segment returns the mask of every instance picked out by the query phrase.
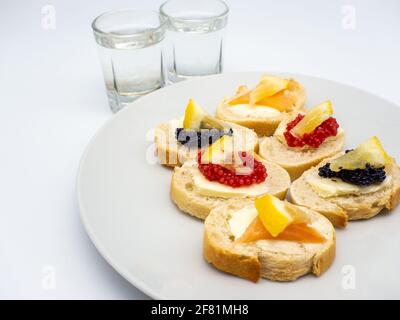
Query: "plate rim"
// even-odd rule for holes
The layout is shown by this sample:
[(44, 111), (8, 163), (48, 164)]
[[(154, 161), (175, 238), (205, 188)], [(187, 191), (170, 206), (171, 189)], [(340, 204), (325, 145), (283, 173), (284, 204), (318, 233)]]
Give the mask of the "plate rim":
[(326, 81), (348, 87), (352, 89), (375, 97), (385, 101), (387, 103), (400, 109), (400, 106), (393, 102), (374, 93), (368, 91), (359, 87), (338, 81), (302, 73), (294, 73), (274, 71), (239, 71), (235, 72), (226, 72), (219, 74), (203, 76), (198, 78), (194, 78), (183, 81), (167, 86), (148, 94), (133, 102), (112, 116), (101, 125), (91, 137), (84, 150), (80, 159), (76, 179), (76, 192), (78, 203), (80, 219), (89, 238), (98, 252), (112, 268), (133, 286), (153, 299), (164, 300), (168, 298), (157, 293), (137, 277), (131, 275), (112, 258), (111, 253), (106, 250), (101, 242), (98, 238), (87, 220), (87, 215), (82, 203), (81, 178), (86, 159), (98, 136), (118, 117), (122, 117), (127, 110), (135, 107), (137, 101), (142, 101), (150, 98), (161, 91), (171, 90), (170, 88), (180, 87), (189, 82), (205, 81), (211, 78), (222, 78), (241, 75), (254, 76), (264, 73), (296, 78), (299, 77), (306, 77), (318, 80)]

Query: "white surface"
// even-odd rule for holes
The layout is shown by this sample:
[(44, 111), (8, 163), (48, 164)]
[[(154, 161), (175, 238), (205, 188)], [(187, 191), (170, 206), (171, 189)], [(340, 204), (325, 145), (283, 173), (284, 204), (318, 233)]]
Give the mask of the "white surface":
[[(145, 141), (146, 134), (159, 123), (180, 114), (189, 97), (212, 110), (212, 106), (216, 106), (222, 97), (229, 95), (241, 84), (255, 85), (262, 74), (255, 73), (228, 73), (223, 75), (188, 81), (158, 91), (139, 100), (116, 116), (100, 130), (90, 144), (83, 158), (78, 179), (78, 196), (83, 220), (90, 236), (99, 250), (114, 267), (127, 279), (152, 297), (166, 299), (294, 299), (396, 298), (400, 297), (399, 257), (393, 250), (393, 244), (400, 242), (399, 207), (389, 215), (383, 214), (370, 220), (350, 223), (346, 229), (337, 230), (337, 253), (333, 266), (321, 277), (306, 276), (292, 283), (261, 281), (256, 284), (219, 272), (206, 263), (202, 256), (203, 223), (179, 211), (170, 199), (169, 189), (172, 170), (160, 166), (152, 161), (152, 141)], [(294, 75), (296, 79), (308, 89), (308, 108), (328, 98), (332, 99), (335, 117), (346, 130), (346, 149), (356, 146), (373, 135), (378, 135), (389, 154), (399, 159), (398, 138), (400, 122), (400, 109), (391, 103), (363, 91), (329, 81), (305, 76)], [(351, 266), (355, 272), (355, 289), (349, 291), (343, 283), (349, 276), (342, 273), (345, 266)], [(138, 117), (142, 120), (134, 126), (132, 125)], [(166, 107), (158, 112), (160, 103)], [(374, 112), (378, 106), (380, 113)]]
[[(111, 115), (108, 107), (100, 68), (90, 27), (91, 20), (101, 12), (112, 9), (132, 7), (155, 9), (162, 1), (145, 0), (71, 1), (38, 0), (26, 1), (3, 0), (0, 5), (0, 35), (3, 40), (0, 55), (0, 77), (1, 91), (0, 125), (1, 167), (0, 190), (2, 197), (0, 203), (0, 298), (143, 298), (142, 294), (113, 271), (96, 251), (81, 226), (75, 192), (75, 179), (80, 157), (91, 136)], [(258, 70), (287, 71), (314, 75), (351, 84), (384, 97), (400, 105), (397, 77), (400, 71), (400, 34), (400, 1), (317, 1), (249, 1), (227, 1), (231, 9), (226, 46), (225, 65), (227, 71)], [(341, 25), (343, 5), (355, 5), (357, 21), (355, 30), (344, 30)], [(43, 6), (54, 5), (56, 12), (56, 30), (44, 30), (41, 25)], [(42, 286), (43, 272), (48, 264), (56, 269), (56, 287), (52, 290)]]

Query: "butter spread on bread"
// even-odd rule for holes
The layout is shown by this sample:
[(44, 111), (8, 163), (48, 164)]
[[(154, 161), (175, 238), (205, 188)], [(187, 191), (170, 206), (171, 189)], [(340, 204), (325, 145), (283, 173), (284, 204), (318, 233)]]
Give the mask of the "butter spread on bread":
[(257, 216), (257, 210), (253, 207), (244, 207), (234, 213), (229, 221), (228, 221), (231, 232), (236, 240), (237, 239), (238, 239), (243, 235), (247, 228), (251, 223)]
[(232, 117), (247, 118), (270, 118), (279, 116), (281, 113), (280, 111), (274, 108), (266, 106), (253, 105), (247, 104), (238, 104), (236, 105), (230, 106), (226, 111), (227, 115), (234, 116)]
[(306, 181), (317, 194), (323, 198), (327, 198), (336, 196), (349, 195), (357, 195), (373, 193), (378, 191), (389, 186), (391, 182), (391, 176), (386, 177), (385, 181), (379, 184), (375, 184), (367, 186), (356, 185), (345, 182), (338, 178), (324, 178), (319, 176), (317, 171), (313, 171), (307, 173), (305, 177)]
[(194, 183), (194, 186), (197, 193), (206, 196), (229, 198), (233, 196), (244, 196), (255, 197), (266, 193), (270, 191), (269, 185), (265, 183), (254, 184), (247, 186), (243, 186), (239, 188), (234, 188), (230, 186), (214, 181), (210, 181), (204, 177), (204, 176), (199, 170), (195, 161), (188, 161), (182, 166), (190, 169), (191, 176)]

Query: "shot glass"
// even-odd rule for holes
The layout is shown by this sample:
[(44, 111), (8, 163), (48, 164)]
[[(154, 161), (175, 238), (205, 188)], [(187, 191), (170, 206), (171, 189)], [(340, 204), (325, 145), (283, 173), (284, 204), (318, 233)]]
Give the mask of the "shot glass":
[(134, 10), (124, 10), (104, 13), (93, 21), (92, 26), (99, 53), (105, 81), (109, 105), (114, 113), (138, 98), (165, 85), (163, 65), (163, 40), (165, 36), (165, 20), (158, 12)]
[(165, 18), (167, 23), (166, 54), (167, 82), (174, 83), (186, 79), (194, 77), (221, 73), (223, 66), (223, 56), (224, 32), (228, 16), (228, 7), (222, 0), (169, 0), (160, 6), (160, 13)]

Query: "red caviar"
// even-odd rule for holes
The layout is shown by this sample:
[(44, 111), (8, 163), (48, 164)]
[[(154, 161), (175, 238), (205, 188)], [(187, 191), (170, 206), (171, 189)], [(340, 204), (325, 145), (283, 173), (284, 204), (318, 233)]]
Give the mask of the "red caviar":
[(319, 125), (312, 133), (305, 134), (301, 137), (297, 137), (292, 134), (291, 131), (305, 116), (299, 113), (296, 118), (292, 121), (287, 124), (286, 131), (284, 132), (284, 136), (289, 147), (302, 147), (307, 145), (313, 148), (318, 148), (327, 138), (332, 136), (336, 136), (339, 126), (335, 118), (330, 117)]
[(260, 162), (255, 159), (251, 158), (244, 152), (240, 152), (239, 155), (242, 160), (244, 167), (249, 160), (253, 161), (253, 167), (251, 173), (245, 174), (237, 174), (233, 171), (228, 169), (221, 165), (209, 163), (205, 164), (201, 163), (201, 151), (199, 151), (198, 156), (198, 167), (201, 173), (210, 181), (216, 181), (223, 184), (236, 188), (244, 186), (248, 186), (256, 183), (258, 184), (264, 182), (268, 175), (265, 166)]

